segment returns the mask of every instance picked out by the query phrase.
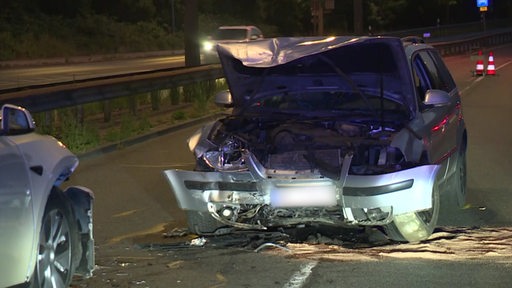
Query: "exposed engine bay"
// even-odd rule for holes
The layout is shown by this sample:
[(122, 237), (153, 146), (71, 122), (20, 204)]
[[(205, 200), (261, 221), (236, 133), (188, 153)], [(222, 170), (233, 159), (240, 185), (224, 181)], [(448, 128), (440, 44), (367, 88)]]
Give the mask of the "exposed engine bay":
[[(233, 162), (242, 161), (242, 151), (250, 151), (268, 171), (273, 171), (277, 174), (281, 171), (317, 171), (325, 177), (339, 180), (343, 157), (348, 154), (353, 154), (349, 174), (358, 175), (371, 175), (391, 172), (413, 166), (398, 148), (390, 146), (394, 135), (404, 127), (398, 122), (386, 122), (383, 128), (378, 121), (361, 121), (357, 123), (339, 120), (319, 119), (291, 119), (285, 120), (281, 117), (239, 117), (226, 118), (218, 122), (211, 131), (208, 139), (220, 149), (214, 156), (222, 158), (221, 162), (227, 171)], [(218, 169), (223, 170), (222, 166)]]

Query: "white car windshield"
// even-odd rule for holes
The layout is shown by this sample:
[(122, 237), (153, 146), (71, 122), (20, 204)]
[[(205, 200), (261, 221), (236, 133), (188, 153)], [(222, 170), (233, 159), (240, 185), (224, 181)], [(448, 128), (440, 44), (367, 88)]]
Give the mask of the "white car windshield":
[(245, 29), (218, 29), (212, 38), (215, 40), (243, 40), (247, 39), (247, 30)]

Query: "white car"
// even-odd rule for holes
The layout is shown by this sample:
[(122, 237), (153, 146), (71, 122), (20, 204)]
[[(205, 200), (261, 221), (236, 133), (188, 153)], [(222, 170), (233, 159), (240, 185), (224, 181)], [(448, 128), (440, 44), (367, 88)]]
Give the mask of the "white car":
[(436, 226), (441, 206), (453, 209), (464, 204), (466, 191), (466, 160), (467, 134), (457, 87), (437, 50), (419, 41), (389, 37), (364, 37), (307, 37), (267, 39), (255, 42), (219, 44), (218, 50), (229, 90), (216, 96), (217, 103), (233, 109), (229, 115), (205, 126), (190, 138), (188, 144), (196, 159), (196, 171), (166, 170), (165, 174), (181, 208), (187, 211), (190, 232), (202, 235), (227, 233), (235, 229), (265, 230), (324, 225), (342, 228), (358, 228), (371, 227), (385, 232), (390, 240), (416, 242), (428, 239)]
[(0, 287), (22, 286), (37, 287), (68, 287), (74, 275), (91, 276), (94, 268), (94, 249), (92, 216), (93, 194), (88, 188), (73, 186), (63, 190), (59, 187), (68, 179), (78, 165), (78, 158), (74, 155), (61, 143), (53, 137), (34, 133), (35, 125), (31, 115), (26, 109), (5, 103), (1, 109), (0, 154)]
[(212, 36), (208, 37), (208, 39), (202, 43), (201, 51), (203, 64), (215, 63), (219, 62), (216, 45), (220, 43), (225, 43), (240, 42), (238, 43), (248, 42), (256, 40), (263, 39), (263, 34), (259, 28), (255, 26), (220, 26), (215, 32)]

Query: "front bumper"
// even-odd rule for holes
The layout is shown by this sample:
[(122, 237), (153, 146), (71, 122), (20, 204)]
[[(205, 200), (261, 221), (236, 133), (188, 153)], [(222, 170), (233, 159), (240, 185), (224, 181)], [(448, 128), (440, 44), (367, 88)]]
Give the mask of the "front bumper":
[[(164, 171), (180, 207), (185, 210), (191, 210), (211, 213), (213, 217), (227, 224), (244, 228), (265, 228), (260, 225), (253, 227), (249, 225), (236, 225), (236, 221), (228, 219), (222, 215), (222, 209), (237, 209), (242, 206), (264, 205), (271, 209), (326, 208), (339, 211), (343, 216), (341, 221), (350, 225), (380, 225), (389, 223), (394, 215), (426, 210), (432, 208), (432, 191), (439, 165), (425, 165), (388, 174), (359, 176), (349, 175), (342, 180), (336, 181), (319, 176), (292, 178), (288, 177), (278, 178), (247, 171), (241, 172), (200, 172), (180, 170), (168, 170)], [(311, 217), (310, 222), (324, 222), (335, 224), (320, 217)]]

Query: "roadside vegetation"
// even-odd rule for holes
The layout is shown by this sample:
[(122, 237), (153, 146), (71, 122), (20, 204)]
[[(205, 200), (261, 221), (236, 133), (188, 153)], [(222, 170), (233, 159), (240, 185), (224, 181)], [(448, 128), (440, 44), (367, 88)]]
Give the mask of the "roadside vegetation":
[[(0, 0), (0, 61), (60, 57), (183, 49), (185, 19), (187, 0), (119, 0), (115, 1), (93, 0)], [(481, 14), (477, 9), (475, 1), (451, 0), (426, 1), (420, 0), (337, 0), (326, 2), (327, 7), (323, 18), (325, 35), (348, 35), (354, 33), (356, 27), (363, 27), (363, 33), (404, 30), (417, 27), (442, 26), (460, 23), (477, 22), (481, 20)], [(207, 37), (219, 25), (258, 25), (267, 37), (280, 36), (302, 36), (313, 35), (317, 21), (312, 17), (311, 0), (194, 0), (197, 4), (197, 11), (199, 38)], [(490, 1), (491, 5), (486, 13), (486, 20), (509, 19), (512, 15), (512, 1)], [(354, 7), (361, 7), (362, 17), (356, 22), (354, 18)]]
[[(98, 102), (72, 107), (37, 113), (33, 115), (37, 125), (38, 132), (55, 136), (60, 140), (73, 152), (79, 154), (101, 147), (109, 145), (115, 145), (120, 148), (124, 146), (127, 140), (157, 131), (195, 119), (222, 112), (224, 110), (214, 104), (213, 97), (218, 91), (227, 89), (225, 81), (218, 80), (201, 82), (176, 89), (161, 90), (102, 102)], [(106, 119), (106, 109), (107, 105), (111, 115), (110, 119)]]

